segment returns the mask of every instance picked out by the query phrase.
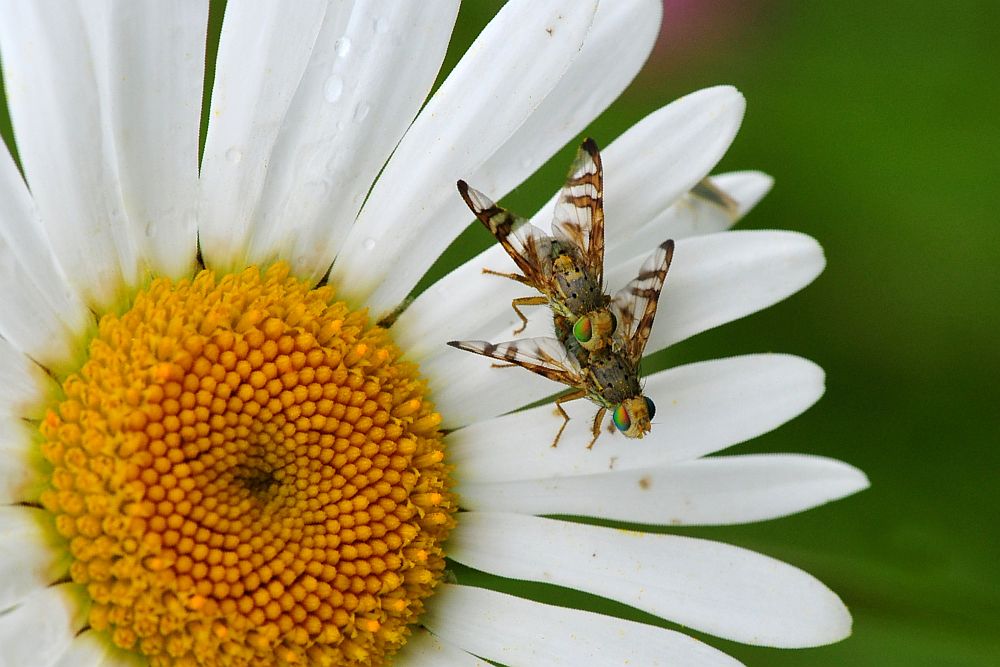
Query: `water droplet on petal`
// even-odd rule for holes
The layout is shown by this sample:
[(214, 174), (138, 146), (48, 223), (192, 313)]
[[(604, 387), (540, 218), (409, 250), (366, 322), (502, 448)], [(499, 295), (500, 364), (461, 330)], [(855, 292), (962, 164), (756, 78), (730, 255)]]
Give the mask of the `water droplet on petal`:
[(356, 107), (353, 118), (355, 122), (359, 122), (363, 121), (368, 114), (370, 110), (370, 105), (366, 103), (362, 102)]
[(379, 18), (374, 21), (373, 29), (376, 33), (383, 34), (388, 32), (390, 27), (389, 23), (386, 19)]
[(329, 102), (336, 102), (342, 95), (344, 85), (342, 79), (339, 77), (334, 75), (329, 77), (324, 84), (324, 97)]
[(239, 163), (242, 159), (242, 151), (236, 147), (232, 147), (227, 150), (225, 154), (225, 158), (231, 163), (235, 164)]
[(144, 233), (147, 238), (153, 238), (155, 234), (155, 225), (153, 221), (148, 221), (144, 227)]
[(336, 41), (334, 48), (337, 55), (342, 58), (346, 58), (349, 54), (352, 46), (349, 38), (345, 36)]
[(374, 249), (376, 244), (375, 239), (371, 238), (367, 238), (363, 243), (364, 249), (370, 251)]
[(520, 160), (520, 167), (525, 170), (529, 169), (533, 166), (534, 162), (531, 157), (525, 157)]

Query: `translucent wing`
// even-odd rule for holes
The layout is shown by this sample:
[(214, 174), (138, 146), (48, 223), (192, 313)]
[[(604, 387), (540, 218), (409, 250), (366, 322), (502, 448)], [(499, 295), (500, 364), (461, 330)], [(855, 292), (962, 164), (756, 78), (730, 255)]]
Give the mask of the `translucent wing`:
[(631, 281), (613, 297), (612, 304), (617, 313), (618, 321), (616, 336), (620, 336), (624, 350), (629, 359), (637, 363), (641, 357), (652, 327), (657, 308), (658, 300), (673, 254), (674, 244), (673, 240), (666, 240), (644, 262), (637, 277)]
[(529, 281), (537, 286), (545, 284), (544, 260), (549, 254), (552, 238), (526, 220), (498, 206), (484, 194), (470, 187), (466, 182), (459, 180), (457, 186), (462, 198), (475, 215), (494, 236)]
[(568, 356), (562, 344), (554, 338), (538, 337), (495, 344), (485, 341), (449, 341), (448, 345), (520, 366), (557, 382), (572, 386), (579, 387), (583, 381), (583, 374), (577, 362)]
[(552, 227), (554, 238), (567, 242), (578, 248), (591, 273), (600, 284), (603, 277), (604, 243), (603, 178), (601, 158), (595, 142), (591, 139), (586, 139), (577, 153), (564, 186), (556, 202)]

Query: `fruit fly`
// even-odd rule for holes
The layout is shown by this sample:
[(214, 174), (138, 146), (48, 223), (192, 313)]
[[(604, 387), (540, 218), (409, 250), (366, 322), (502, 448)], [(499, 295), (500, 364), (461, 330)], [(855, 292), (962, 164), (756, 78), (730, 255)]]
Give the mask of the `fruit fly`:
[(578, 150), (565, 183), (556, 202), (551, 234), (547, 234), (524, 218), (505, 210), (463, 181), (458, 181), (458, 190), (467, 205), (507, 252), (522, 273), (501, 273), (484, 268), (485, 273), (506, 277), (538, 290), (543, 295), (515, 298), (511, 305), (522, 321), (515, 334), (524, 330), (527, 320), (519, 307), (534, 305), (549, 305), (555, 316), (568, 320), (573, 338), (587, 352), (600, 350), (609, 344), (617, 324), (615, 316), (610, 307), (610, 297), (603, 292), (604, 247), (603, 173), (599, 151), (593, 139), (586, 139)]
[(561, 404), (581, 398), (588, 398), (599, 406), (592, 428), (592, 437), (587, 449), (592, 447), (599, 436), (604, 416), (610, 409), (614, 427), (629, 438), (641, 438), (650, 431), (655, 409), (653, 401), (643, 395), (639, 379), (639, 364), (653, 325), (660, 293), (673, 256), (674, 242), (669, 240), (661, 244), (643, 264), (637, 277), (610, 299), (610, 308), (617, 313), (618, 328), (615, 333), (615, 343), (595, 351), (583, 353), (576, 348), (568, 319), (556, 312), (556, 329), (558, 338), (542, 337), (511, 341), (495, 344), (484, 341), (450, 341), (449, 345), (519, 366), (572, 388), (570, 392), (556, 399), (555, 408), (564, 420), (551, 446), (556, 446), (569, 418)]

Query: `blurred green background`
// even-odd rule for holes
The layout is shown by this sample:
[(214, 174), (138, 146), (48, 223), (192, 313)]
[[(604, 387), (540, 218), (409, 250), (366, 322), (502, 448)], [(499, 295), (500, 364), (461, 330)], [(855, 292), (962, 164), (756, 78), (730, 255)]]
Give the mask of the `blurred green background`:
[[(737, 527), (669, 530), (745, 546), (805, 568), (840, 594), (854, 614), (854, 635), (842, 643), (817, 649), (789, 651), (743, 646), (704, 636), (704, 640), (753, 666), (994, 666), (1000, 664), (1000, 531), (997, 527), (1000, 460), (1000, 350), (995, 341), (1000, 318), (1000, 242), (996, 169), (1000, 153), (1000, 85), (996, 74), (1000, 40), (1000, 3), (724, 1), (667, 0), (661, 41), (639, 79), (586, 132), (604, 145), (661, 105), (701, 87), (731, 82), (744, 92), (749, 106), (742, 130), (717, 171), (754, 168), (774, 175), (777, 186), (739, 227), (793, 229), (811, 234), (825, 246), (829, 267), (814, 284), (776, 307), (684, 342), (657, 356), (647, 370), (747, 352), (781, 351), (798, 354), (820, 363), (828, 371), (827, 395), (809, 412), (778, 430), (728, 452), (804, 452), (841, 458), (867, 471), (873, 487), (858, 495), (792, 518)], [(492, 579), (456, 566), (458, 580), (513, 591), (550, 602), (605, 611), (670, 627), (658, 619), (581, 594)], [(542, 204), (563, 179), (575, 142), (571, 143), (503, 202), (525, 213)], [(448, 71), (502, 3), (464, 2), (444, 71)], [(478, 224), (462, 235), (432, 269), (428, 281), (492, 243)], [(212, 2), (212, 21), (216, 38), (224, 3)], [(10, 143), (9, 123), (0, 104), (0, 130)]]
[[(775, 176), (775, 188), (738, 227), (794, 229), (815, 236), (825, 248), (829, 266), (814, 284), (776, 307), (701, 335), (656, 356), (649, 369), (748, 352), (787, 351), (819, 362), (827, 372), (827, 394), (814, 408), (781, 429), (726, 452), (804, 452), (841, 458), (868, 472), (873, 488), (855, 496), (791, 518), (743, 526), (669, 531), (723, 540), (774, 556), (812, 572), (842, 596), (854, 615), (854, 636), (830, 647), (792, 651), (742, 646), (705, 636), (701, 638), (753, 666), (1000, 666), (1000, 390), (1000, 345), (995, 341), (1000, 320), (1000, 186), (995, 172), (1000, 161), (1000, 3), (688, 1), (667, 0), (660, 42), (639, 78), (586, 132), (605, 145), (651, 111), (688, 92), (719, 83), (735, 84), (749, 101), (742, 129), (717, 171), (756, 168)], [(503, 199), (512, 209), (530, 212), (545, 202), (561, 181), (574, 149), (572, 142), (530, 180)], [(498, 586), (557, 603), (578, 605), (662, 624), (654, 618), (584, 596), (507, 582)], [(448, 64), (452, 64), (501, 3), (464, 3)], [(442, 272), (492, 242), (477, 224), (462, 236), (435, 268)], [(499, 585), (459, 569), (459, 580)]]

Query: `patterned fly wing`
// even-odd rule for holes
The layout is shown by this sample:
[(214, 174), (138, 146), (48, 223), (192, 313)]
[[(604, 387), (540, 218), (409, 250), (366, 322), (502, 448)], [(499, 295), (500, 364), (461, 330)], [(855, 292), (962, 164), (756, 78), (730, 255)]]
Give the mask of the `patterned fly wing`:
[(459, 180), (456, 185), (462, 197), (470, 209), (495, 237), (518, 267), (530, 284), (538, 286), (545, 284), (545, 259), (549, 254), (552, 238), (526, 220), (498, 206), (484, 194), (468, 185), (465, 181)]
[(602, 284), (604, 265), (604, 225), (602, 164), (598, 148), (593, 139), (588, 138), (581, 145), (571, 166), (569, 174), (556, 202), (552, 226), (553, 236), (558, 240), (571, 244), (578, 249), (590, 272), (598, 284)]
[(576, 360), (567, 355), (565, 348), (557, 339), (545, 337), (538, 337), (521, 340), (504, 342), (495, 344), (485, 341), (449, 341), (448, 345), (463, 350), (479, 354), (519, 366), (560, 383), (580, 388), (584, 380), (584, 374)]
[(674, 244), (673, 240), (666, 240), (644, 262), (637, 277), (615, 294), (612, 301), (614, 309), (618, 312), (618, 328), (616, 332), (626, 355), (633, 363), (639, 363), (651, 331), (661, 290), (672, 259)]

